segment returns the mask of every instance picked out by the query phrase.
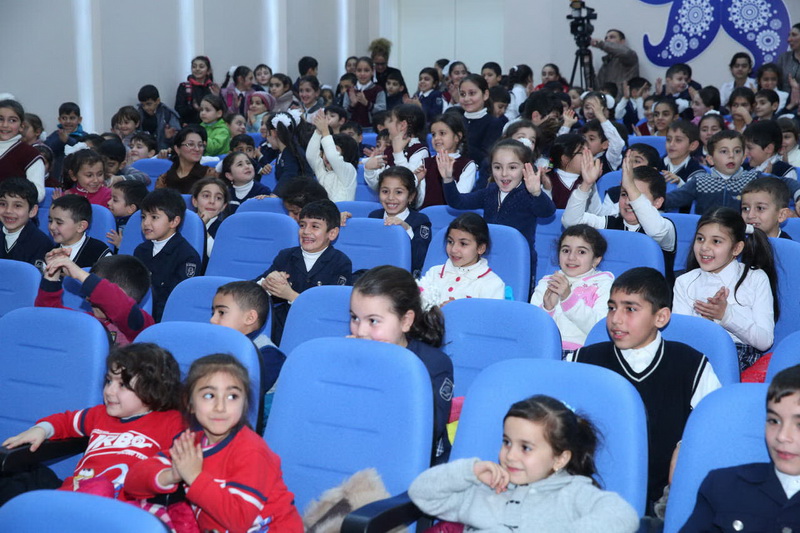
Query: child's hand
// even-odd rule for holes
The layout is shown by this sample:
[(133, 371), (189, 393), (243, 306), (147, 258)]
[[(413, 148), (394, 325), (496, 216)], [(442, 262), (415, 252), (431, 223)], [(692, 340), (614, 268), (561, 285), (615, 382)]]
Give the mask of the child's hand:
[[(445, 183), (453, 182), (453, 177), (454, 159), (447, 154), (442, 152), (436, 154), (436, 162), (439, 173)], [(417, 180), (421, 182), (421, 179)]]
[(364, 164), (364, 168), (367, 170), (376, 170), (385, 167), (385, 156), (381, 153), (374, 153)]
[(351, 213), (347, 211), (342, 211), (344, 212), (341, 212), (340, 222), (340, 226), (346, 226), (346, 221), (350, 218), (352, 218), (352, 213)]
[(423, 107), (421, 103), (417, 97), (409, 97), (408, 95), (404, 95), (403, 98), (403, 103), (408, 104), (414, 105), (419, 107)]
[(163, 149), (158, 152), (157, 158), (160, 159), (167, 159), (170, 157), (171, 153), (171, 149)]
[(165, 126), (164, 130), (164, 134), (166, 139), (171, 139), (177, 134), (178, 130), (174, 128), (168, 123), (166, 123)]
[(292, 289), (290, 282), (288, 281), (289, 275), (288, 273), (275, 271), (269, 274), (264, 281), (263, 285), (271, 295), (290, 301), (293, 301), (298, 295), (298, 293)]
[(272, 165), (268, 163), (261, 169), (260, 174), (265, 175), (270, 174), (272, 171)]
[(372, 147), (366, 146), (363, 150), (363, 155), (369, 158), (376, 154), (377, 149), (376, 147)]
[(595, 160), (588, 147), (584, 147), (583, 152), (583, 156), (581, 164), (581, 176), (585, 184), (589, 184), (591, 186), (595, 184), (602, 174), (602, 162), (598, 159)]
[(535, 169), (531, 163), (525, 163), (523, 170), (523, 177), (526, 188), (531, 195), (538, 196), (541, 194), (543, 177), (545, 174), (544, 168), (539, 168)]
[(58, 187), (57, 187), (53, 189), (52, 198), (54, 200), (63, 196), (64, 194), (63, 189)]
[(330, 127), (327, 118), (324, 113), (317, 113), (314, 118), (314, 124), (316, 128), (320, 135), (324, 137), (330, 134)]
[(560, 299), (562, 301), (566, 300), (569, 296), (571, 292), (569, 282), (566, 277), (562, 272), (556, 272), (551, 277), (548, 283), (548, 291), (551, 291), (557, 295)]
[(186, 484), (190, 486), (202, 471), (203, 459), (202, 447), (199, 443), (195, 443), (194, 433), (189, 430), (185, 430), (173, 443), (170, 453), (174, 470)]
[(584, 106), (588, 106), (593, 112), (595, 118), (597, 119), (602, 123), (608, 120), (607, 119), (603, 106), (598, 97), (591, 97), (584, 101)]
[(663, 79), (659, 76), (656, 80), (655, 87), (655, 94), (659, 95), (662, 93), (663, 85)]
[(220, 94), (221, 90), (220, 86), (216, 83), (212, 83), (209, 87), (211, 93), (218, 96)]
[(623, 97), (626, 99), (630, 99), (632, 95), (632, 93), (627, 81), (623, 81)]
[(82, 283), (90, 275), (81, 268), (73, 261), (69, 257), (69, 255), (57, 255), (46, 263), (45, 270), (48, 276), (53, 277), (63, 274), (71, 277)]
[(410, 225), (396, 216), (388, 217), (384, 220), (384, 225), (389, 226), (399, 225), (399, 226), (403, 227), (406, 231), (410, 229)]
[(204, 210), (201, 212), (197, 211), (197, 214), (201, 219), (204, 225), (208, 223), (213, 217), (218, 215)]
[(563, 126), (571, 129), (578, 121), (578, 117), (574, 110), (570, 108), (563, 113)]
[(473, 472), (478, 479), (480, 481), (494, 490), (498, 494), (506, 491), (509, 480), (509, 473), (499, 464), (489, 461), (477, 461), (473, 467)]
[(122, 238), (122, 234), (115, 230), (111, 230), (106, 234), (107, 242), (111, 244), (117, 248), (120, 246)]
[(559, 302), (559, 295), (548, 288), (545, 292), (543, 299), (543, 308), (547, 311), (552, 311), (556, 306)]
[[(418, 186), (425, 180), (426, 176), (426, 167), (424, 161), (412, 172), (414, 173), (417, 185)], [(443, 177), (443, 182), (447, 183), (453, 181), (451, 177), (449, 180)]]
[(674, 183), (676, 184), (680, 182), (681, 178), (677, 175), (669, 171), (666, 170), (661, 172), (664, 177), (666, 182), (670, 183)]
[(111, 176), (107, 181), (107, 186), (110, 186), (109, 187), (118, 182), (124, 181), (125, 177), (121, 175), (114, 175), (116, 176)]
[(35, 452), (46, 439), (46, 434), (44, 429), (40, 427), (33, 427), (15, 436), (6, 439), (1, 445), (8, 448), (13, 448), (25, 444), (30, 444), (30, 451)]
[(708, 298), (706, 303), (700, 300), (695, 301), (694, 306), (694, 310), (700, 314), (704, 318), (712, 320), (722, 320), (727, 307), (727, 298), (729, 294), (729, 289), (726, 287), (721, 287), (714, 296)]

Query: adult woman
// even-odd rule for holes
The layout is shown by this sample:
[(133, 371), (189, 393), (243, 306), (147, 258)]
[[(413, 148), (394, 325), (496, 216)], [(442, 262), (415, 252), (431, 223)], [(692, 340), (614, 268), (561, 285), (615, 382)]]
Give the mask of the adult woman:
[(385, 89), (385, 85), (388, 75), (392, 72), (400, 73), (399, 69), (388, 66), (388, 61), (391, 49), (391, 42), (384, 38), (379, 38), (372, 41), (368, 47), (375, 70), (376, 83)]
[(206, 130), (198, 125), (189, 125), (180, 130), (175, 137), (171, 157), (173, 164), (169, 170), (158, 178), (155, 188), (172, 188), (177, 190), (182, 194), (190, 194), (193, 184), (204, 177), (218, 175), (214, 169), (200, 164), (207, 140)]
[(790, 100), (794, 101), (800, 94), (798, 94), (798, 86), (800, 86), (800, 22), (792, 27), (788, 37), (788, 43), (790, 50), (779, 56), (777, 63), (781, 68), (784, 77), (783, 82), (784, 90), (790, 90)]
[(213, 73), (209, 58), (205, 56), (197, 56), (192, 61), (191, 66), (192, 74), (187, 77), (187, 81), (180, 84), (177, 90), (175, 108), (180, 118), (181, 125), (194, 124), (200, 124), (199, 111), (200, 103), (207, 94), (219, 95), (220, 89), (218, 85), (213, 82)]

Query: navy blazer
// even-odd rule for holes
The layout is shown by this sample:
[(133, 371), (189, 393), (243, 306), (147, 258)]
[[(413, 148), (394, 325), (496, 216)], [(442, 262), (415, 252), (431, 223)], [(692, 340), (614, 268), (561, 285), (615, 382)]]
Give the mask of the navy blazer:
[(20, 233), (15, 243), (10, 250), (6, 250), (5, 245), (5, 234), (0, 234), (2, 241), (0, 244), (0, 259), (8, 259), (26, 262), (35, 266), (41, 270), (44, 266), (44, 256), (56, 246), (48, 236), (42, 231), (41, 231), (31, 219), (20, 231)]
[[(409, 214), (405, 221), (411, 227), (413, 234), (411, 241), (411, 271), (415, 278), (419, 278), (431, 240), (431, 223), (426, 214), (413, 210), (409, 210)], [(379, 209), (369, 213), (368, 218), (383, 219), (385, 214), (385, 209)]]

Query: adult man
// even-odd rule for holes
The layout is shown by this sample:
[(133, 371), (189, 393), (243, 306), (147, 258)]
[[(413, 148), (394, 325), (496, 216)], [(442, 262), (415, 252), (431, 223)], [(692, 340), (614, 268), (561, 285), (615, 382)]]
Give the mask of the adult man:
[(634, 77), (639, 76), (639, 65), (637, 53), (627, 45), (624, 33), (616, 29), (611, 29), (606, 33), (604, 42), (592, 38), (591, 45), (607, 53), (602, 59), (602, 65), (597, 73), (596, 88), (602, 87), (604, 83), (611, 82), (617, 84), (619, 96), (623, 94), (623, 84)]

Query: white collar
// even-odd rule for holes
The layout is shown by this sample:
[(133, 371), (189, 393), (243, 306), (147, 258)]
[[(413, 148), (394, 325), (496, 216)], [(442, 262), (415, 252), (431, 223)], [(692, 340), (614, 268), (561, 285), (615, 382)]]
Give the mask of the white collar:
[(484, 258), (480, 258), (476, 263), (465, 267), (456, 267), (452, 262), (448, 257), (448, 259), (440, 272), (440, 278), (443, 277), (445, 272), (449, 272), (472, 280), (476, 280), (489, 273), (491, 270), (488, 265), (488, 261)]
[(470, 120), (479, 119), (487, 115), (488, 111), (485, 107), (480, 110), (475, 112), (464, 112), (464, 116), (465, 118)]
[(672, 164), (668, 156), (664, 158), (664, 162), (668, 170), (673, 173), (677, 173), (679, 171), (687, 165), (690, 159), (691, 155), (689, 154), (680, 162), (676, 165)]
[(363, 85), (359, 82), (356, 83), (356, 89), (360, 91), (363, 91), (370, 88), (374, 85), (372, 81), (371, 81), (367, 84)]
[(247, 195), (252, 189), (254, 184), (253, 179), (245, 185), (238, 186), (234, 185), (233, 187), (235, 192), (235, 195), (237, 199), (241, 198)]
[(800, 491), (800, 475), (793, 476), (782, 472), (775, 468), (776, 475), (788, 499), (790, 499)]
[(21, 140), (21, 134), (19, 134), (5, 141), (0, 141), (0, 147), (9, 147)]
[(653, 341), (645, 346), (637, 349), (630, 349), (620, 350), (623, 356), (634, 372), (640, 373), (647, 368), (656, 356), (661, 343), (661, 335), (659, 331)]
[(18, 236), (19, 233), (23, 230), (25, 226), (24, 225), (21, 227), (15, 232), (10, 232), (4, 227), (2, 227), (2, 230), (5, 235), (5, 236), (9, 237)]
[(74, 261), (79, 252), (88, 238), (85, 232), (78, 241), (70, 245), (66, 245), (62, 244), (59, 246), (62, 248), (71, 248), (70, 256), (70, 260)]
[(721, 178), (725, 180), (727, 180), (737, 175), (741, 172), (743, 171), (741, 166), (740, 165), (739, 169), (732, 174), (726, 174), (720, 171), (716, 168), (712, 168), (712, 174), (716, 174)]
[(718, 278), (724, 286), (731, 287), (735, 286), (741, 273), (741, 269), (745, 267), (735, 259), (733, 259), (719, 272), (716, 273), (708, 272), (701, 270), (701, 276)]
[(597, 269), (593, 267), (588, 271), (576, 277), (570, 276), (564, 273), (563, 270), (560, 270), (561, 274), (565, 276), (570, 284), (571, 285), (577, 282), (580, 282), (587, 277), (591, 276), (597, 273)]
[(327, 248), (327, 247), (322, 250), (318, 252), (308, 252), (304, 250), (301, 247), (302, 254), (305, 259), (311, 259), (315, 260), (318, 259)]
[(425, 92), (419, 92), (420, 96), (425, 97), (429, 96), (432, 93), (434, 89), (431, 89)]
[(562, 182), (566, 187), (571, 188), (574, 184), (580, 177), (580, 174), (567, 172), (561, 169), (555, 169), (558, 175)]
[(177, 231), (162, 241), (152, 240), (153, 246), (153, 256), (157, 255), (165, 246), (177, 233)]
[(205, 225), (206, 229), (209, 229), (219, 217), (219, 215), (212, 217)]
[(396, 215), (388, 215), (384, 209), (384, 220), (391, 217), (391, 216), (395, 216), (401, 220), (405, 221), (408, 216), (409, 216), (410, 212), (408, 206), (405, 210), (400, 213)]
[(761, 164), (756, 167), (751, 168), (754, 170), (757, 170), (763, 173), (769, 165), (773, 164), (777, 161), (781, 161), (781, 156), (776, 154), (772, 157), (767, 159)]

